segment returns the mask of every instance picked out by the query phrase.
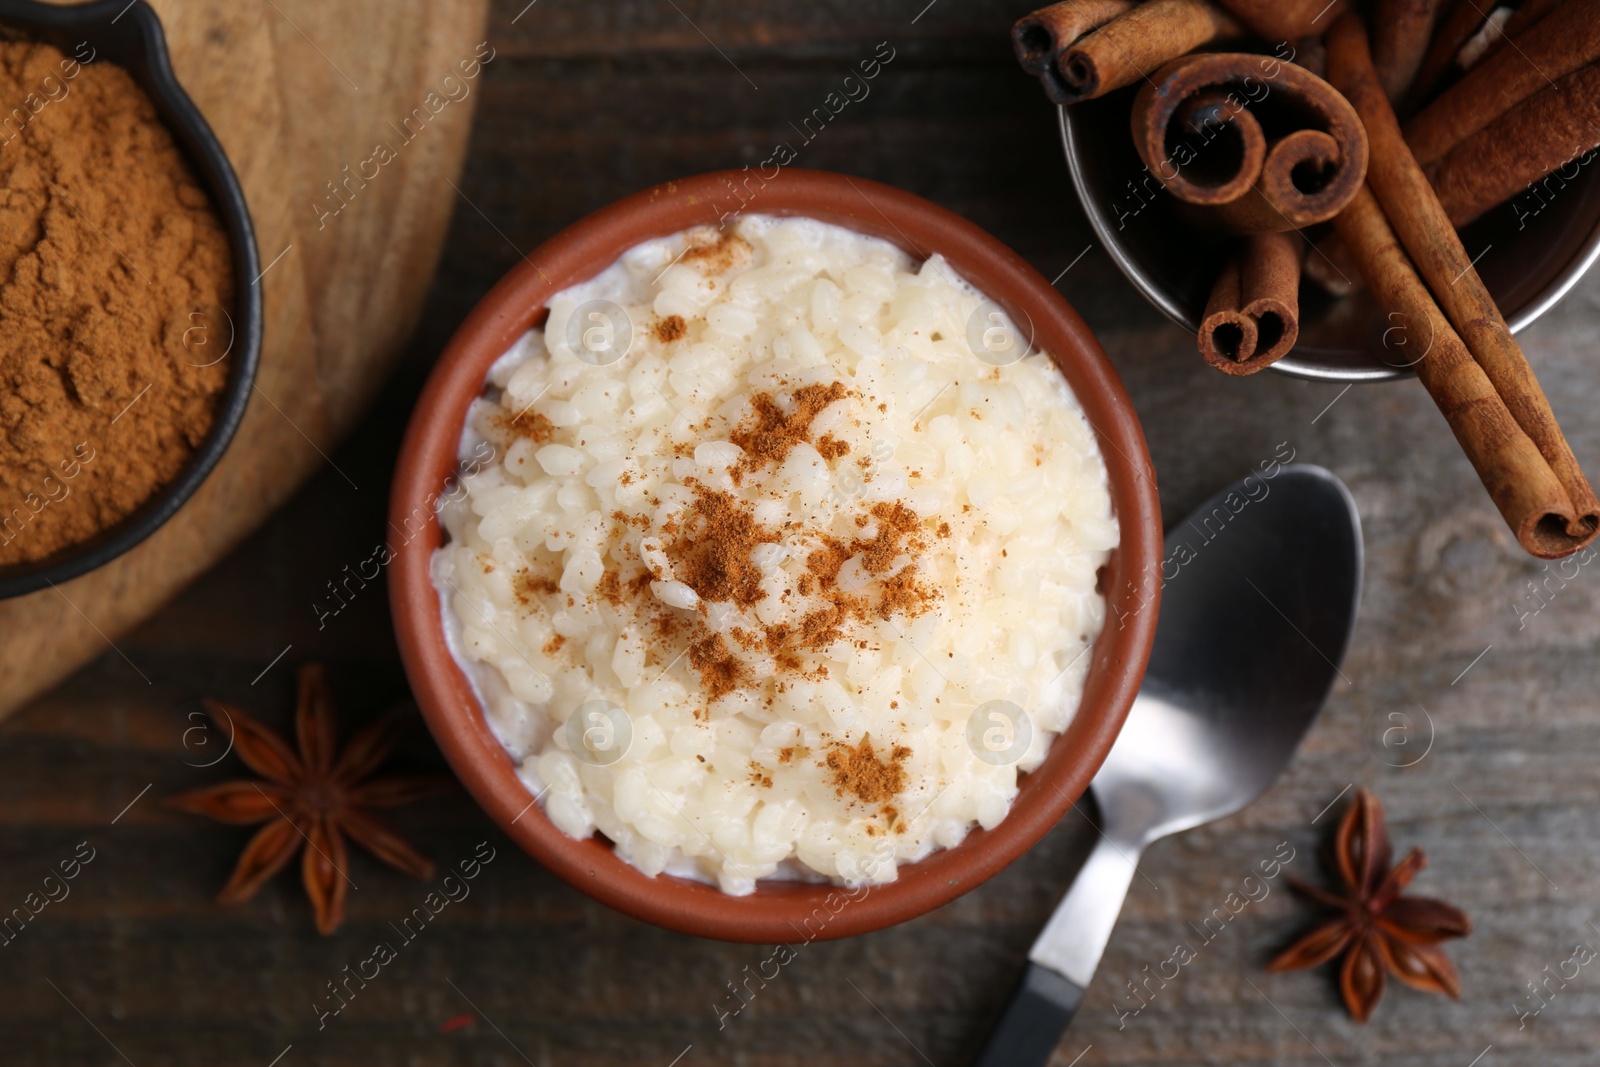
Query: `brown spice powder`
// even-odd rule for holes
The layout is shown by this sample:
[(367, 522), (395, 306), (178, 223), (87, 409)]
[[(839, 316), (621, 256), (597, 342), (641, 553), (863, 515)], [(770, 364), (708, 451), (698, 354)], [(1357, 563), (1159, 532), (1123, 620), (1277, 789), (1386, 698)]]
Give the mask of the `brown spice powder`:
[(687, 332), (687, 325), (682, 316), (674, 314), (656, 321), (653, 332), (656, 339), (663, 344), (671, 343), (683, 338)]
[(877, 608), (878, 617), (886, 620), (898, 613), (913, 617), (924, 613), (938, 597), (937, 592), (920, 585), (916, 580), (916, 565), (907, 565), (894, 575), (882, 580), (882, 592)]
[(729, 493), (711, 489), (696, 481), (690, 481), (695, 498), (689, 510), (687, 527), (665, 547), (677, 579), (688, 585), (704, 600), (732, 602), (742, 608), (751, 606), (762, 598), (760, 571), (751, 559), (751, 552), (759, 544), (776, 542), (776, 535), (757, 524), (751, 507)]
[(703, 684), (706, 688), (708, 700), (714, 700), (745, 684), (746, 674), (743, 662), (728, 648), (720, 634), (712, 634), (691, 644), (688, 650), (689, 665), (700, 675)]
[(528, 439), (537, 445), (550, 441), (555, 429), (554, 425), (545, 415), (525, 409), (511, 418), (501, 417), (501, 424), (508, 432)]
[(793, 394), (793, 412), (786, 415), (772, 394), (763, 392), (752, 395), (753, 420), (744, 422), (730, 434), (730, 440), (747, 454), (735, 474), (735, 485), (740, 483), (742, 472), (781, 462), (794, 446), (809, 439), (811, 423), (824, 408), (849, 394), (842, 382), (836, 381), (826, 386), (815, 384), (802, 387)]
[(828, 770), (837, 795), (849, 794), (868, 804), (882, 804), (893, 800), (905, 787), (904, 761), (911, 756), (911, 749), (903, 745), (895, 745), (884, 758), (878, 755), (869, 736), (864, 736), (857, 746), (852, 747), (843, 742), (833, 742), (820, 765)]
[(595, 588), (595, 596), (601, 600), (615, 607), (619, 607), (625, 602), (619, 576), (616, 571), (608, 569), (603, 571), (602, 575)]
[(536, 595), (553, 595), (559, 593), (560, 589), (558, 581), (550, 577), (536, 574), (530, 571), (523, 571), (514, 579), (513, 588), (520, 596), (529, 597)]
[(815, 611), (805, 616), (801, 623), (798, 634), (798, 644), (809, 650), (822, 650), (843, 637), (841, 626), (846, 619), (846, 611), (840, 606), (836, 604)]
[(184, 470), (213, 426), (217, 398), (229, 375), (221, 310), (233, 306), (229, 240), (196, 178), (148, 98), (125, 71), (106, 62), (84, 66), (47, 44), (0, 41), (0, 100), (7, 114), (25, 116), (0, 128), (0, 381), (0, 564), (42, 559), (121, 521)]
[(832, 537), (823, 536), (823, 547), (817, 549), (808, 554), (806, 561), (807, 570), (825, 587), (831, 588), (837, 580), (838, 573), (851, 554), (850, 549)]
[(678, 262), (695, 265), (704, 275), (721, 274), (750, 262), (754, 255), (753, 246), (732, 231), (721, 231), (719, 235), (713, 236), (708, 232), (694, 232), (690, 234), (688, 247)]

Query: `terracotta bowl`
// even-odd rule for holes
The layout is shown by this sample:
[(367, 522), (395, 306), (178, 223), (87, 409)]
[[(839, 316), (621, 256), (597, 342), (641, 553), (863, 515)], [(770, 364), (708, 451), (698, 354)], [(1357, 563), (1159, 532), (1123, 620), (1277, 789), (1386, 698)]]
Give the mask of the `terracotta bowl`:
[[(408, 676), (424, 717), (455, 772), (492, 819), (522, 848), (574, 886), (631, 916), (685, 933), (728, 940), (771, 943), (855, 935), (904, 921), (940, 906), (993, 876), (1038, 840), (1084, 792), (1116, 737), (1142, 678), (1155, 630), (1162, 534), (1153, 471), (1138, 420), (1116, 374), (1081, 318), (1043, 277), (1016, 254), (965, 219), (916, 196), (877, 183), (830, 173), (790, 169), (763, 183), (753, 171), (710, 173), (648, 189), (596, 212), (558, 234), (516, 266), (474, 309), (450, 342), (418, 401), (402, 447), (391, 499), (391, 525), (400, 534), (389, 578), (396, 631)], [(468, 681), (445, 646), (439, 600), (429, 576), (429, 559), (442, 540), (433, 505), (457, 469), (457, 448), (469, 403), (481, 394), (489, 367), (521, 334), (544, 321), (550, 296), (601, 271), (628, 249), (646, 240), (719, 220), (740, 211), (807, 216), (891, 241), (921, 259), (937, 250), (967, 280), (1033, 331), (1036, 345), (1053, 354), (1099, 436), (1122, 540), (1100, 577), (1108, 598), (1108, 624), (1094, 646), (1080, 710), (1037, 770), (1024, 776), (1009, 816), (992, 831), (975, 830), (960, 845), (901, 868), (897, 880), (846, 899), (833, 885), (764, 881), (752, 895), (730, 897), (711, 885), (669, 876), (648, 877), (619, 858), (602, 837), (576, 841), (547, 821), (492, 731)]]

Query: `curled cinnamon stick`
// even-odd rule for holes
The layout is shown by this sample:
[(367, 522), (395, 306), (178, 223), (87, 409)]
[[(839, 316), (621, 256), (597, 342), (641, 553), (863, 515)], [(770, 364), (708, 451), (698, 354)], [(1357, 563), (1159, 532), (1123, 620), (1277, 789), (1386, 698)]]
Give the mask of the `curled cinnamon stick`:
[[(1218, 223), (1241, 232), (1284, 231), (1324, 221), (1338, 212), (1361, 185), (1367, 164), (1367, 138), (1354, 111), (1331, 85), (1300, 67), (1265, 56), (1241, 53), (1211, 53), (1183, 57), (1162, 67), (1142, 87), (1135, 100), (1131, 120), (1136, 147), (1151, 172), (1178, 198), (1207, 206)], [(1267, 132), (1249, 109), (1250, 104), (1265, 105), (1274, 125)], [(1194, 115), (1207, 114), (1213, 121), (1196, 126)]]
[[(1244, 195), (1259, 176), (1266, 156), (1266, 138), (1259, 123), (1239, 97), (1221, 87), (1202, 89), (1180, 100), (1165, 123), (1142, 91), (1133, 110), (1134, 133), (1142, 155), (1149, 151), (1153, 168), (1168, 189), (1185, 202), (1204, 205), (1228, 203)], [(1158, 157), (1156, 145), (1164, 151)]]
[(1057, 68), (1058, 57), (1082, 36), (1132, 9), (1135, 0), (1062, 0), (1020, 18), (1012, 28), (1013, 47), (1019, 62), (1025, 71), (1039, 78), (1049, 98), (1058, 104), (1067, 103), (1073, 99)]
[(1229, 374), (1241, 376), (1255, 373), (1289, 353), (1297, 339), (1299, 326), (1298, 296), (1301, 266), (1302, 242), (1296, 234), (1276, 232), (1251, 235), (1238, 255), (1230, 260), (1215, 284), (1198, 335), (1199, 352), (1208, 364)]
[(1257, 0), (1217, 0), (1256, 35), (1270, 41), (1282, 41), (1323, 33), (1348, 6), (1347, 0)]
[(1294, 229), (1325, 221), (1337, 213), (1359, 187), (1365, 166), (1365, 139), (1358, 137), (1337, 137), (1317, 129), (1299, 129), (1286, 134), (1269, 146), (1258, 181), (1239, 199), (1211, 210), (1217, 223), (1239, 232), (1264, 232)]
[(1372, 32), (1372, 50), (1374, 63), (1389, 100), (1395, 104), (1405, 97), (1417, 73), (1432, 36), (1442, 0), (1377, 0), (1373, 13)]
[(1463, 45), (1481, 29), (1494, 5), (1482, 0), (1455, 0), (1453, 6), (1438, 20), (1436, 29), (1424, 53), (1402, 110), (1413, 111), (1430, 96), (1447, 73)]
[[(1506, 516), (1526, 549), (1547, 559), (1572, 553), (1593, 540), (1600, 528), (1600, 505), (1560, 429), (1544, 393), (1422, 171), (1406, 145), (1372, 63), (1365, 28), (1359, 16), (1349, 13), (1337, 22), (1327, 38), (1330, 80), (1353, 103), (1373, 145), (1367, 182), (1403, 246), (1444, 313), (1515, 422), (1530, 439), (1564, 492), (1564, 502), (1548, 503), (1540, 517)], [(1513, 483), (1530, 475), (1520, 469), (1492, 471), (1491, 495), (1501, 491), (1522, 501), (1525, 490)], [(1349, 239), (1352, 254), (1362, 257), (1372, 254), (1355, 243), (1354, 235)]]
[(1405, 125), (1406, 140), (1421, 165), (1428, 166), (1522, 100), (1600, 57), (1600, 0), (1570, 0), (1533, 25), (1509, 46), (1489, 55)]
[(1450, 151), (1427, 172), (1450, 221), (1459, 229), (1561, 167), (1577, 163), (1582, 154), (1600, 145), (1600, 64), (1592, 64), (1571, 73), (1525, 99)]
[(1163, 64), (1218, 39), (1241, 36), (1244, 28), (1223, 10), (1206, 0), (1147, 0), (1084, 37), (1057, 58), (1058, 71), (1072, 102), (1094, 98), (1136, 81)]
[(1391, 352), (1402, 353), (1438, 407), (1488, 493), (1521, 544), (1537, 557), (1556, 558), (1581, 549), (1595, 534), (1573, 538), (1567, 532), (1578, 518), (1569, 495), (1535, 444), (1512, 416), (1509, 408), (1437, 304), (1398, 241), (1372, 191), (1365, 188), (1333, 222), (1344, 246), (1353, 250), (1367, 285), (1387, 317), (1386, 343)]

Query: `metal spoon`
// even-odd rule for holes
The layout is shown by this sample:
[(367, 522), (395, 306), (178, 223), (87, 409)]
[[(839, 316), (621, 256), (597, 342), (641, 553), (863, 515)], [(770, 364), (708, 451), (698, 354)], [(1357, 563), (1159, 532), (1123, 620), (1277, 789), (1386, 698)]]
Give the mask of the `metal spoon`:
[(978, 1067), (1033, 1067), (1046, 1063), (1078, 1007), (1116, 923), (1141, 852), (1155, 840), (1234, 813), (1258, 798), (1285, 768), (1340, 672), (1359, 602), (1363, 549), (1355, 502), (1337, 477), (1318, 466), (1275, 464), (1216, 495), (1166, 536), (1161, 614), (1148, 671), (1122, 731), (1091, 786), (1102, 819), (1101, 840), (1031, 949), (1025, 977), (977, 1061)]

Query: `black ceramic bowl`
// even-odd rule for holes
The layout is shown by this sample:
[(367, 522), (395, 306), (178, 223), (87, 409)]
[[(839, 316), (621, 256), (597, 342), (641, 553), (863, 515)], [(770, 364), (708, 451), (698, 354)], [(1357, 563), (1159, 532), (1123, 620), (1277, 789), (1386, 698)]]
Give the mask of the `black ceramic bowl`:
[[(260, 271), (253, 226), (239, 182), (217, 138), (173, 74), (159, 17), (143, 0), (112, 0), (67, 7), (17, 0), (0, 0), (0, 38), (41, 40), (76, 58), (93, 55), (92, 62), (110, 62), (125, 69), (147, 94), (208, 193), (229, 237), (234, 284), (233, 308), (225, 309), (229, 323), (204, 323), (219, 343), (232, 337), (224, 352), (231, 372), (219, 399), (214, 425), (186, 470), (128, 517), (94, 537), (43, 560), (0, 567), (0, 598), (12, 597), (64, 582), (101, 566), (140, 543), (179, 510), (217, 464), (242, 420), (252, 389), (260, 353), (263, 313), (260, 285), (253, 283)], [(0, 501), (0, 516), (21, 503)]]
[[(1181, 214), (1175, 199), (1146, 174), (1129, 132), (1134, 86), (1100, 98), (1060, 109), (1061, 132), (1072, 178), (1094, 231), (1124, 274), (1168, 318), (1191, 332), (1197, 331), (1213, 282), (1236, 241), (1231, 235), (1196, 227)], [(1547, 206), (1526, 193), (1493, 210), (1461, 231), (1462, 241), (1514, 333), (1522, 330), (1563, 297), (1600, 255), (1600, 167), (1589, 166), (1570, 181), (1553, 179)], [(1393, 324), (1382, 314), (1364, 288), (1346, 299), (1334, 299), (1308, 278), (1301, 286), (1301, 331), (1293, 351), (1268, 369), (1304, 378), (1338, 382), (1382, 381), (1412, 375), (1399, 351), (1390, 354), (1383, 341)]]

